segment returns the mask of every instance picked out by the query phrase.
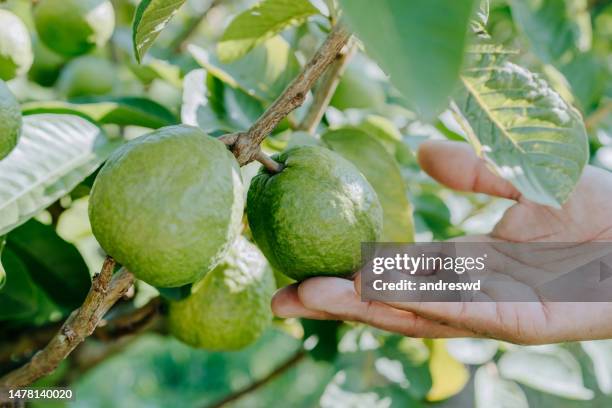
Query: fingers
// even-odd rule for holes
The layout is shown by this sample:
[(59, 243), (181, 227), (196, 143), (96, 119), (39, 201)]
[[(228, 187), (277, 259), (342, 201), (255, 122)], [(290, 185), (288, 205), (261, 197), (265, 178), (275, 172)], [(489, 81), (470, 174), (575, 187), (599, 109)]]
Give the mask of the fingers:
[(361, 322), (385, 330), (394, 332), (413, 337), (467, 337), (475, 335), (467, 330), (461, 330), (435, 322), (430, 321), (407, 311), (397, 309), (385, 304), (376, 302), (362, 302), (351, 281), (338, 278), (321, 277), (308, 279), (297, 286), (293, 285), (278, 292), (273, 301), (272, 306), (274, 313), (282, 317), (302, 317), (320, 319), (347, 320)]
[(302, 317), (311, 319), (322, 320), (339, 320), (334, 316), (324, 312), (309, 309), (304, 306), (298, 296), (298, 283), (294, 283), (278, 290), (275, 294), (272, 300), (272, 310), (275, 315), (284, 318)]
[(433, 140), (425, 142), (419, 148), (418, 157), (419, 163), (422, 169), (439, 182), (455, 190), (482, 193), (515, 200), (519, 199), (520, 193), (507, 181), (492, 172), (487, 166), (485, 161), (477, 156), (469, 145), (465, 143)]

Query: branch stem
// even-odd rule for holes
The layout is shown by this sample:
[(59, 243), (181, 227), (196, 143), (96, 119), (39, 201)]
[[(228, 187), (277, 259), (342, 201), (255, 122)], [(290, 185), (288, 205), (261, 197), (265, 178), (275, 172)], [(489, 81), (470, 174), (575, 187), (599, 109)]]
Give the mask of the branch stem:
[(86, 338), (91, 335), (108, 310), (120, 299), (131, 286), (134, 280), (133, 275), (124, 268), (113, 276), (115, 262), (112, 258), (107, 257), (100, 273), (95, 275), (89, 292), (81, 307), (72, 313), (44, 349), (35, 354), (28, 363), (0, 378), (0, 387), (11, 388), (17, 388), (26, 386), (40, 378), (54, 371), (61, 362)]
[(338, 24), (334, 27), (325, 41), (312, 58), (305, 66), (303, 70), (288, 86), (278, 98), (247, 131), (224, 136), (221, 138), (230, 148), (241, 166), (255, 160), (259, 150), (259, 145), (276, 127), (281, 120), (298, 107), (302, 105), (308, 93), (330, 65), (336, 60), (338, 55), (347, 43), (351, 35), (342, 25)]
[(264, 377), (239, 390), (216, 402), (206, 407), (207, 408), (220, 408), (225, 406), (262, 387), (296, 365), (303, 360), (306, 355), (304, 350), (300, 349), (272, 371)]

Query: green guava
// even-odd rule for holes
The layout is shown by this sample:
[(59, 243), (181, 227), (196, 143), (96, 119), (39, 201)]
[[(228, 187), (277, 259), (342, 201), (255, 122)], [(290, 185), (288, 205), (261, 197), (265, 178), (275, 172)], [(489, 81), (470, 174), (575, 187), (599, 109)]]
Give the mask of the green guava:
[(21, 110), (18, 102), (4, 82), (0, 79), (0, 160), (6, 157), (14, 148), (16, 146), (20, 136), (22, 127), (22, 119)]
[(28, 73), (28, 78), (42, 86), (49, 87), (53, 86), (59, 77), (62, 69), (66, 62), (64, 58), (52, 51), (47, 47), (37, 38), (33, 40), (34, 61)]
[(129, 142), (113, 153), (96, 178), (90, 197), (89, 212), (93, 233), (104, 250), (145, 282), (158, 287), (176, 287), (195, 282), (216, 266), (239, 233), (244, 207), (244, 193), (238, 163), (222, 142), (207, 135), (200, 129), (188, 126), (178, 125), (163, 128)]
[(386, 98), (384, 90), (379, 82), (365, 74), (360, 68), (350, 64), (346, 71), (343, 75), (334, 94), (330, 103), (334, 107), (341, 110), (351, 109), (377, 109), (384, 105)]
[(357, 168), (339, 155), (325, 148), (317, 146), (298, 146), (284, 152), (275, 159), (285, 166), (279, 174), (271, 174), (263, 170), (252, 180), (247, 199), (247, 213), (253, 237), (274, 268), (297, 281), (313, 276), (349, 276), (361, 265), (361, 243), (379, 240), (382, 229), (383, 215), (380, 202), (374, 190)]
[(191, 295), (180, 301), (170, 302), (168, 320), (170, 333), (182, 341), (194, 347), (215, 351), (228, 351), (240, 349), (254, 342), (269, 325), (272, 319), (270, 304), (274, 292), (276, 288), (273, 274), (266, 260), (257, 247), (241, 236), (234, 242), (228, 254), (220, 264), (199, 282), (193, 286)]
[(33, 60), (33, 54), (30, 36), (27, 28), (20, 18), (8, 10), (0, 9), (0, 79), (7, 81), (26, 73), (31, 67)]
[(69, 98), (85, 96), (102, 95), (110, 93), (115, 86), (117, 73), (115, 68), (111, 62), (105, 59), (95, 56), (83, 56), (70, 61), (62, 71), (58, 83), (58, 89), (61, 94)]
[(85, 54), (97, 46), (102, 46), (109, 40), (113, 32), (115, 23), (114, 9), (110, 1), (106, 0), (40, 0), (34, 7), (34, 21), (39, 37), (50, 49), (63, 56), (71, 57)]

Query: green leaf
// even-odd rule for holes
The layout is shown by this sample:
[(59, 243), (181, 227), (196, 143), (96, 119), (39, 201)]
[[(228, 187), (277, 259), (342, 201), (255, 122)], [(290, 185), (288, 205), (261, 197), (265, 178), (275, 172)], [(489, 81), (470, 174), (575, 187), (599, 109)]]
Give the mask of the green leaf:
[(3, 288), (6, 282), (6, 273), (4, 268), (2, 264), (1, 257), (6, 241), (6, 237), (4, 236), (0, 236), (0, 290)]
[(435, 194), (426, 192), (414, 196), (413, 201), (415, 223), (417, 227), (424, 224), (424, 228), (421, 229), (417, 228), (417, 231), (422, 232), (426, 231), (431, 232), (435, 240), (444, 240), (463, 235), (463, 231), (456, 227), (451, 221), (451, 216), (449, 208), (443, 200)]
[(300, 65), (288, 42), (279, 36), (269, 39), (252, 50), (241, 59), (229, 64), (222, 64), (216, 56), (210, 54), (204, 49), (191, 44), (188, 49), (196, 61), (212, 75), (218, 78), (231, 87), (239, 89), (248, 95), (269, 103), (275, 100), (300, 71)]
[(465, 364), (477, 365), (486, 363), (494, 357), (498, 349), (498, 341), (487, 339), (465, 338), (457, 338), (455, 339), (448, 339), (446, 345), (449, 352), (455, 359)]
[(254, 121), (262, 114), (264, 110), (261, 102), (238, 89), (232, 88), (215, 78), (208, 75), (205, 69), (196, 69), (185, 76), (182, 107), (181, 112), (182, 123), (199, 127), (210, 134), (216, 131), (232, 132), (249, 128)]
[(374, 3), (368, 0), (340, 0), (347, 22), (364, 44), (367, 51), (390, 76), (391, 81), (407, 100), (410, 105), (416, 106), (427, 119), (431, 119), (445, 107), (459, 76), (468, 35), (470, 18), (475, 4), (475, 0), (456, 1), (452, 0), (379, 0)]
[(512, 15), (517, 25), (529, 40), (533, 50), (544, 62), (551, 63), (558, 61), (568, 52), (587, 51), (591, 45), (591, 23), (586, 1), (564, 0), (510, 0)]
[(33, 280), (44, 290), (54, 303), (69, 310), (76, 308), (81, 304), (87, 294), (91, 282), (88, 268), (77, 248), (60, 238), (53, 227), (41, 223), (32, 219), (14, 230), (7, 236), (7, 247), (17, 254), (28, 269)]
[(37, 290), (28, 273), (27, 268), (20, 260), (10, 249), (6, 248), (2, 253), (2, 263), (8, 271), (8, 277), (6, 285), (0, 291), (0, 320), (10, 320), (27, 318), (35, 314), (38, 309), (38, 298), (36, 294)]
[(506, 380), (499, 377), (495, 364), (479, 367), (475, 374), (474, 380), (475, 396), (475, 404), (476, 408), (504, 408), (508, 407), (517, 408), (528, 408), (529, 406), (526, 395), (518, 384), (512, 381)]
[(497, 173), (509, 181), (529, 200), (558, 208), (564, 203), (574, 188), (588, 159), (588, 141), (584, 124), (578, 111), (568, 104), (542, 79), (526, 69), (507, 61), (505, 51), (484, 46), (472, 51), (474, 61), (461, 77), (465, 88), (457, 101), (458, 107), (468, 124), (458, 116), (470, 141), (479, 153), (485, 157)]
[(412, 208), (406, 196), (406, 187), (401, 175), (400, 169), (395, 159), (376, 138), (358, 129), (344, 128), (325, 133), (322, 137), (323, 142), (331, 149), (338, 153), (351, 162), (360, 170), (376, 191), (383, 209), (384, 220), (382, 240), (390, 242), (414, 242), (414, 232), (412, 218)]
[(581, 346), (591, 359), (598, 386), (603, 393), (607, 395), (612, 395), (612, 340), (599, 340), (595, 341), (585, 341), (581, 342)]
[(300, 25), (309, 17), (319, 12), (308, 0), (263, 0), (234, 18), (225, 31), (218, 45), (217, 51), (220, 60), (226, 63), (234, 61), (242, 57), (257, 45), (281, 32), (289, 27)]
[(77, 116), (48, 114), (24, 116), (24, 124), (21, 138), (16, 148), (7, 158), (0, 162), (0, 235), (9, 232), (43, 210), (55, 201), (68, 193), (97, 168), (120, 143), (120, 141), (112, 141), (107, 138), (101, 129), (90, 122)]
[(166, 26), (178, 10), (187, 0), (142, 0), (139, 5), (136, 11), (132, 27), (132, 36), (135, 56), (138, 62), (140, 62), (155, 40), (160, 33)]
[(77, 103), (72, 103), (56, 101), (31, 102), (22, 106), (23, 115), (28, 115), (45, 113), (68, 114), (75, 114), (102, 124), (114, 124), (122, 126), (139, 126), (154, 129), (177, 124), (179, 121), (177, 117), (165, 107), (149, 99), (137, 97), (115, 97), (111, 98), (92, 98), (81, 100)]
[(567, 351), (555, 345), (550, 348), (536, 347), (512, 350), (504, 354), (498, 362), (499, 370), (502, 377), (519, 382), (532, 388), (569, 399), (582, 400), (591, 400), (594, 395), (593, 391), (584, 387), (580, 363)]
[(336, 358), (338, 351), (339, 329), (343, 322), (330, 320), (322, 320), (300, 319), (303, 328), (304, 334), (303, 336), (304, 340), (312, 339), (316, 339), (316, 344), (308, 350), (310, 355), (314, 360), (321, 361), (332, 361)]

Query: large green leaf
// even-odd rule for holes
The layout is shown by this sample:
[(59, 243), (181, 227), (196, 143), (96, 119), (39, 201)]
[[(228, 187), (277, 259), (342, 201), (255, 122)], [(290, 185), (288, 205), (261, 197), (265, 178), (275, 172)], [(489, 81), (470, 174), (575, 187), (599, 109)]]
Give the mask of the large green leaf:
[(55, 303), (69, 310), (76, 308), (82, 303), (90, 287), (90, 282), (89, 270), (78, 250), (72, 245), (60, 238), (53, 227), (41, 223), (32, 219), (14, 230), (8, 235), (7, 246), (17, 255), (28, 269), (31, 277), (47, 294)]
[(257, 98), (264, 102), (273, 102), (300, 71), (300, 65), (288, 42), (279, 36), (269, 39), (252, 50), (240, 60), (227, 64), (221, 63), (216, 56), (210, 54), (204, 49), (193, 45), (189, 45), (189, 50), (196, 61), (210, 73), (232, 87), (239, 89), (249, 95)]
[(21, 138), (17, 146), (9, 156), (0, 162), (0, 235), (5, 234), (23, 223), (47, 207), (56, 200), (69, 192), (80, 182), (93, 172), (120, 143), (120, 141), (112, 141), (107, 138), (101, 129), (92, 123), (78, 116), (50, 114), (24, 116), (24, 124)]
[(140, 62), (155, 40), (181, 6), (185, 3), (186, 0), (142, 0), (139, 5), (136, 11), (132, 27), (132, 34), (135, 57)]
[(581, 346), (591, 359), (599, 388), (605, 395), (612, 395), (612, 340), (598, 340), (596, 341), (585, 341), (581, 342)]
[(155, 129), (176, 124), (179, 122), (178, 118), (165, 107), (149, 99), (137, 97), (120, 97), (118, 98), (99, 98), (84, 100), (77, 103), (71, 103), (60, 101), (53, 101), (31, 102), (22, 106), (23, 115), (27, 115), (44, 113), (71, 114), (76, 114), (103, 124), (114, 124), (124, 126), (138, 126)]
[(8, 272), (7, 284), (0, 290), (0, 320), (15, 319), (21, 319), (26, 318), (34, 314), (38, 309), (38, 297), (36, 293), (37, 289), (35, 285), (32, 281), (28, 273), (27, 268), (20, 260), (10, 249), (6, 248), (2, 253), (2, 262)]
[(568, 52), (589, 50), (591, 42), (591, 23), (586, 1), (578, 0), (510, 0), (512, 14), (517, 25), (529, 40), (533, 51), (544, 61), (549, 63), (558, 61)]
[(6, 237), (4, 236), (0, 236), (0, 290), (5, 285), (6, 281), (6, 273), (4, 268), (2, 264), (1, 257), (6, 241)]
[(390, 242), (414, 242), (414, 232), (412, 218), (412, 208), (406, 196), (406, 187), (402, 178), (399, 166), (394, 158), (376, 138), (358, 129), (343, 128), (325, 133), (322, 137), (323, 142), (330, 148), (350, 161), (360, 170), (376, 191), (383, 209), (384, 221), (382, 240)]
[(249, 128), (256, 119), (262, 114), (264, 110), (261, 102), (238, 89), (226, 85), (218, 79), (207, 74), (205, 69), (196, 69), (187, 74), (184, 81), (183, 102), (181, 110), (182, 123), (199, 127), (210, 134), (217, 131), (232, 132)]
[(464, 89), (457, 101), (459, 109), (469, 124), (462, 121), (470, 140), (476, 148), (491, 164), (498, 174), (508, 180), (528, 199), (537, 203), (557, 207), (564, 203), (575, 186), (588, 159), (588, 147), (586, 131), (580, 113), (567, 103), (542, 79), (526, 69), (507, 61), (505, 51), (482, 45), (472, 51), (473, 61), (461, 76)]
[(428, 119), (432, 118), (447, 105), (447, 99), (451, 93), (458, 79), (468, 35), (470, 18), (475, 4), (475, 0), (378, 0), (374, 2), (367, 0), (340, 0), (347, 22), (364, 44), (368, 52), (390, 76), (391, 81), (408, 101), (410, 105), (417, 107)]
[(501, 376), (507, 379), (513, 380), (538, 390), (566, 398), (580, 400), (591, 400), (594, 395), (593, 391), (584, 387), (581, 368), (579, 363), (568, 351), (557, 346), (547, 346), (536, 348), (523, 348), (509, 351), (503, 355), (498, 364)]
[(301, 24), (310, 16), (319, 12), (308, 0), (264, 0), (235, 17), (225, 31), (218, 45), (218, 55), (222, 62), (230, 62), (242, 57), (253, 48), (267, 39), (276, 35), (288, 27)]

